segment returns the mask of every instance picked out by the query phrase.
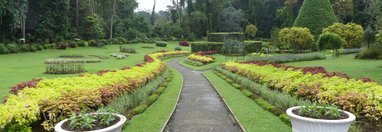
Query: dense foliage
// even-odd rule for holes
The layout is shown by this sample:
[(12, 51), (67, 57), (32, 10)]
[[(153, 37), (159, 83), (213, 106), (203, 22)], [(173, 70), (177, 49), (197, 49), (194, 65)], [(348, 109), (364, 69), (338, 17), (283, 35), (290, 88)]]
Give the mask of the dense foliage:
[(338, 49), (340, 49), (344, 40), (342, 40), (342, 39), (339, 35), (332, 33), (327, 33), (320, 35), (320, 37), (317, 43), (318, 44), (318, 48), (321, 50), (327, 49), (334, 50), (336, 53), (336, 55), (339, 55), (339, 53)]
[(245, 29), (245, 32), (246, 36), (253, 38), (256, 36), (257, 28), (255, 25), (251, 24), (249, 25), (247, 25)]
[(360, 121), (367, 121), (377, 123), (379, 123), (381, 118), (382, 104), (379, 99), (382, 93), (381, 88), (382, 86), (375, 82), (372, 82), (368, 79), (351, 79), (346, 74), (326, 72), (322, 67), (309, 67), (299, 68), (277, 64), (272, 64), (261, 62), (254, 62), (247, 64), (243, 64), (235, 62), (228, 62), (223, 64), (223, 68), (224, 68), (230, 71), (249, 78), (254, 81), (267, 85), (272, 88), (291, 94), (293, 96), (320, 102), (333, 103), (348, 111), (354, 113)]
[(323, 28), (323, 33), (334, 33), (338, 35), (345, 41), (343, 45), (343, 48), (360, 48), (362, 45), (362, 37), (364, 33), (362, 26), (354, 23), (343, 24), (341, 23), (336, 23), (332, 25), (324, 29)]
[(292, 49), (296, 50), (294, 51), (299, 51), (303, 50), (312, 49), (313, 45), (314, 38), (309, 29), (307, 28), (295, 27), (291, 27), (293, 28), (285, 28), (281, 30), (279, 34), (279, 41), (287, 45)]
[(214, 58), (210, 56), (199, 55), (195, 54), (192, 54), (188, 56), (187, 59), (194, 61), (200, 62), (204, 64), (209, 63), (211, 63), (215, 61), (215, 58)]
[(295, 21), (294, 26), (299, 27), (304, 27), (309, 28), (312, 33), (313, 34), (317, 36), (317, 35), (321, 34), (322, 29), (331, 25), (336, 22), (337, 22), (337, 19), (334, 13), (330, 3), (329, 0), (304, 0), (303, 4), (301, 8)]

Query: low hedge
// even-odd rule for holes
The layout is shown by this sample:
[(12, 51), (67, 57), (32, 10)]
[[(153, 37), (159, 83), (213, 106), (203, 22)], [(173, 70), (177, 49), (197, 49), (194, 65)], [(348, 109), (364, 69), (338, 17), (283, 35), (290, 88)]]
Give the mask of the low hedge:
[(244, 33), (240, 32), (218, 32), (216, 33), (208, 33), (207, 38), (208, 36), (208, 41), (211, 42), (223, 42), (227, 40), (233, 40), (244, 41), (245, 37)]
[(161, 47), (166, 47), (167, 46), (167, 42), (163, 41), (157, 41), (156, 44), (156, 46)]
[[(224, 44), (223, 42), (194, 42), (192, 43), (191, 44), (191, 50), (193, 53), (205, 51), (217, 51), (218, 53), (222, 53), (222, 48)], [(243, 42), (245, 45), (245, 51), (248, 53), (256, 52), (260, 52), (262, 47), (262, 42), (260, 41), (245, 41)]]

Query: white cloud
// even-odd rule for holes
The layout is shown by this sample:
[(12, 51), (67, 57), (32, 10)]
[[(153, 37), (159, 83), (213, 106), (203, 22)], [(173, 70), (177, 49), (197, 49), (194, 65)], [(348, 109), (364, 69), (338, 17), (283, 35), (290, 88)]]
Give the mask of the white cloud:
[[(139, 4), (137, 10), (138, 11), (151, 11), (153, 7), (154, 3), (154, 0), (137, 0), (138, 4)], [(172, 5), (172, 4), (171, 0), (156, 0), (156, 6), (155, 11), (157, 12), (161, 10), (165, 10), (167, 9), (167, 5)]]

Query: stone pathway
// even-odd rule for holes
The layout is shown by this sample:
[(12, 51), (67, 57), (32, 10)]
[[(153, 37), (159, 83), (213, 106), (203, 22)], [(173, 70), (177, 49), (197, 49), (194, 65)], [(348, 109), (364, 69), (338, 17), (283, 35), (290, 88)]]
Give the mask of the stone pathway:
[(234, 120), (231, 116), (225, 106), (224, 102), (221, 101), (219, 96), (211, 85), (209, 81), (204, 77), (200, 71), (194, 71), (186, 68), (178, 64), (178, 60), (174, 60), (167, 63), (182, 73), (184, 78), (184, 83), (180, 98), (175, 112), (171, 120), (164, 131), (169, 132), (236, 132), (240, 131), (240, 130), (237, 124), (236, 126)]

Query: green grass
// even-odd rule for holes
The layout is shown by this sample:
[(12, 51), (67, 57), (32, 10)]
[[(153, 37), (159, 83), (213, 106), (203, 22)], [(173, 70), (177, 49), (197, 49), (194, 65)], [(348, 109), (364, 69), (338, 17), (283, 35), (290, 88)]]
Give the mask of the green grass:
[(286, 132), (291, 131), (290, 127), (282, 122), (279, 118), (275, 116), (270, 112), (263, 109), (251, 99), (246, 97), (241, 91), (234, 88), (226, 82), (220, 78), (211, 71), (208, 71), (203, 73), (211, 82), (223, 97), (231, 109), (235, 116), (243, 126), (247, 132), (253, 132)]
[(344, 72), (354, 78), (367, 77), (378, 82), (380, 84), (382, 84), (382, 60), (366, 60), (354, 59), (355, 54), (352, 54), (348, 55), (341, 55), (340, 57), (336, 58), (330, 58), (323, 60), (309, 61), (299, 62), (287, 63), (288, 65), (299, 66), (320, 66), (324, 67), (329, 71)]
[[(86, 64), (85, 68), (88, 72), (92, 73), (96, 72), (100, 70), (109, 69), (117, 69), (121, 68), (125, 66), (132, 66), (138, 63), (143, 63), (143, 56), (148, 53), (156, 51), (163, 50), (173, 51), (175, 47), (178, 47), (178, 42), (170, 42), (167, 47), (155, 47), (156, 44), (128, 44), (128, 46), (137, 50), (137, 54), (130, 54), (126, 59), (118, 60), (110, 56), (111, 53), (119, 52), (119, 45), (108, 45), (103, 48), (85, 47), (63, 50), (59, 50), (53, 49), (45, 50), (34, 53), (26, 53), (14, 54), (0, 55), (0, 99), (7, 95), (10, 88), (16, 84), (23, 81), (27, 81), (37, 77), (51, 78), (73, 76), (78, 76), (78, 74), (62, 75), (56, 75), (44, 74), (45, 68), (44, 60), (52, 58), (57, 58), (61, 55), (74, 54), (87, 55), (97, 55), (108, 56), (110, 59), (104, 59), (99, 63), (94, 63)], [(150, 45), (156, 48), (154, 49), (150, 49), (140, 48), (144, 45)], [(180, 47), (185, 51), (190, 51), (190, 47)]]
[(205, 65), (201, 66), (195, 66), (187, 64), (183, 62), (184, 59), (188, 59), (186, 58), (185, 58), (179, 62), (182, 65), (190, 69), (197, 70), (207, 70), (215, 68), (221, 64), (221, 63), (225, 62), (225, 57), (221, 55), (216, 54), (214, 55), (208, 55), (214, 57), (215, 57), (215, 61), (216, 62)]
[(127, 124), (126, 128), (122, 131), (127, 132), (133, 131), (136, 132), (160, 132), (162, 128), (166, 123), (166, 122), (170, 117), (170, 115), (177, 103), (178, 96), (182, 86), (183, 78), (180, 72), (177, 71), (172, 68), (171, 69), (174, 74), (173, 80), (171, 81), (166, 89), (160, 96), (156, 102), (154, 103), (143, 113), (134, 117), (132, 121)]

